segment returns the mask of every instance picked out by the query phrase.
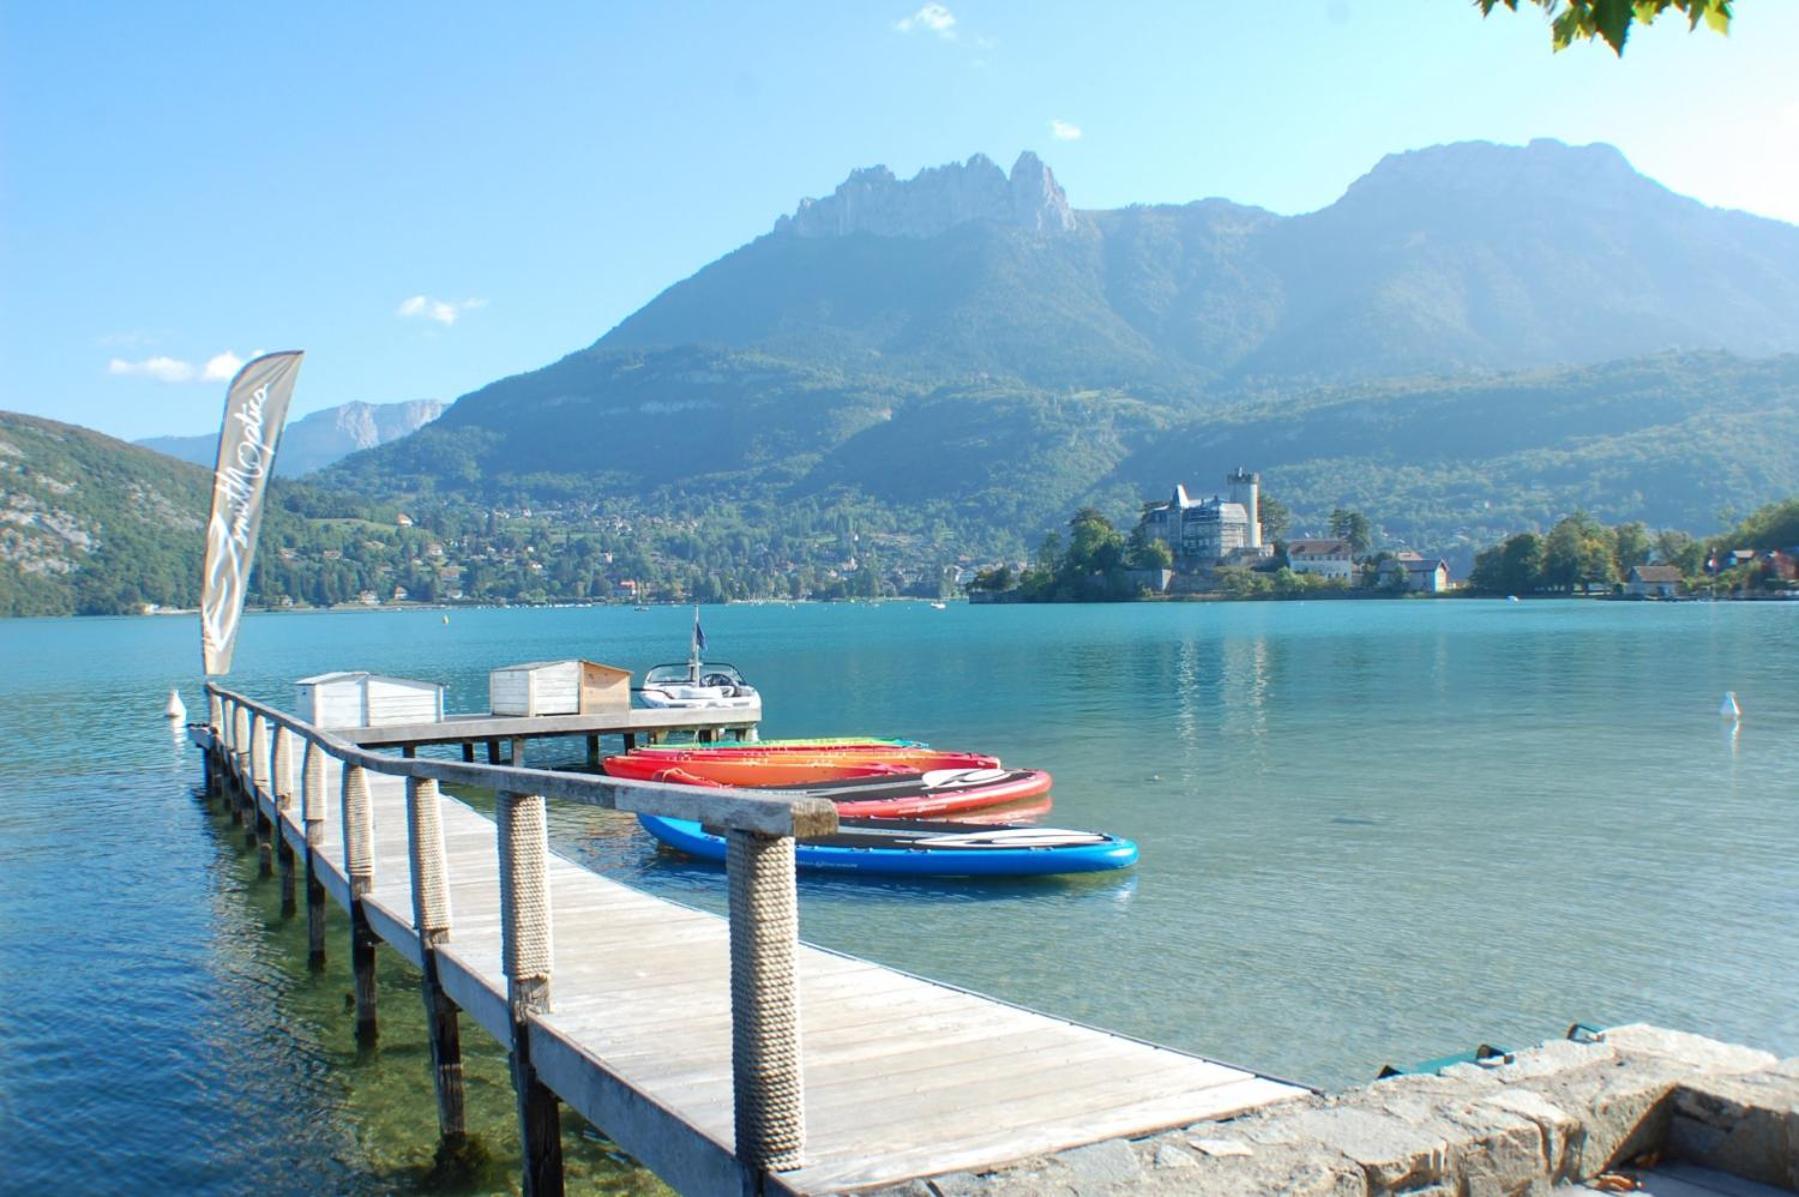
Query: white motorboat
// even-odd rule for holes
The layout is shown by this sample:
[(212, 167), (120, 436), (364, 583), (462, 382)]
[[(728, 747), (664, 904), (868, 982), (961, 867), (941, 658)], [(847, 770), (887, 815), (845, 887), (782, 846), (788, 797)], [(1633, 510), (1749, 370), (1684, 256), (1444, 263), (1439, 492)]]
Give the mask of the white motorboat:
[(732, 664), (721, 662), (702, 662), (702, 654), (706, 643), (696, 606), (689, 660), (685, 662), (657, 665), (647, 671), (638, 692), (644, 706), (660, 709), (707, 709), (760, 711), (760, 695)]
[(697, 663), (692, 661), (654, 666), (645, 674), (639, 694), (645, 706), (661, 709), (716, 709), (747, 710), (760, 708), (760, 696), (733, 665), (722, 662)]

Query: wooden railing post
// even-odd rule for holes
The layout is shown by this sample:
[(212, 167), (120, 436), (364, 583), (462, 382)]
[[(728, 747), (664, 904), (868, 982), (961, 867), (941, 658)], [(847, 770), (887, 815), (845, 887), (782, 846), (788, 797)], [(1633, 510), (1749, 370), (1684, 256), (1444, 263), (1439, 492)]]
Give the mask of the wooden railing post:
[(260, 714), (253, 714), (250, 723), (251, 732), (249, 756), (250, 762), (250, 820), (246, 833), (246, 844), (258, 848), (258, 876), (267, 878), (273, 875), (272, 841), (269, 833), (270, 823), (264, 816), (262, 803), (263, 797), (270, 793), (269, 720)]
[(237, 810), (233, 771), (234, 753), (233, 740), (235, 728), (234, 706), (228, 699), (221, 703), (221, 721), (218, 731), (218, 761), (217, 770), (220, 789), (229, 815), (233, 821), (237, 821)]
[(326, 893), (319, 876), (318, 855), (322, 846), (325, 812), (325, 751), (309, 739), (305, 745), (302, 772), (301, 813), (305, 844), (304, 868), (308, 935), (308, 965), (313, 972), (323, 970), (326, 960)]
[(552, 921), (549, 896), (546, 804), (543, 796), (501, 791), (495, 795), (502, 927), (502, 966), (507, 979), (512, 1022), (510, 1052), (523, 1152), (523, 1187), (526, 1197), (559, 1197), (564, 1189), (558, 1101), (538, 1078), (530, 1056), (530, 1015), (549, 1009), (552, 953)]
[(793, 1169), (799, 1165), (804, 1144), (804, 1120), (800, 1057), (800, 1019), (795, 971), (797, 944), (797, 905), (794, 840), (730, 829), (727, 833), (735, 1156), (752, 1173)]
[(218, 795), (220, 788), (218, 767), (223, 718), (222, 704), (217, 694), (207, 690), (207, 725), (211, 738), (203, 754), (203, 780), (205, 797), (210, 800)]
[[(231, 785), (235, 819), (241, 823), (245, 821), (247, 805), (245, 799), (248, 786), (248, 773), (247, 754), (249, 738), (249, 712), (241, 703), (233, 702), (231, 706), (230, 763)], [(253, 829), (254, 824), (252, 819), (246, 825)]]
[(422, 949), (422, 991), (443, 1149), (451, 1152), (458, 1151), (467, 1138), (458, 1008), (445, 992), (440, 979), (437, 949), (451, 938), (451, 911), (438, 783), (432, 779), (407, 778), (408, 839), (414, 919)]
[(367, 773), (363, 765), (345, 764), (343, 771), (342, 794), (342, 824), (345, 874), (349, 885), (351, 930), (351, 959), (355, 996), (356, 1034), (359, 1044), (372, 1047), (378, 1036), (375, 966), (376, 938), (368, 923), (362, 902), (374, 884), (374, 855), (372, 811)]
[(249, 746), (250, 726), (250, 712), (243, 704), (233, 702), (232, 707), (232, 728), (230, 743), (240, 783), (247, 782), (248, 772), (248, 764), (247, 755)]
[(296, 896), (295, 853), (286, 831), (288, 816), (293, 804), (294, 774), (293, 762), (294, 738), (285, 723), (276, 726), (271, 764), (274, 816), (273, 832), (281, 898), (281, 917), (291, 919), (297, 912)]
[(205, 754), (205, 777), (206, 795), (209, 800), (220, 793), (219, 763), (221, 742), (223, 731), (223, 705), (218, 695), (208, 690), (207, 695), (208, 711), (207, 726), (213, 738)]

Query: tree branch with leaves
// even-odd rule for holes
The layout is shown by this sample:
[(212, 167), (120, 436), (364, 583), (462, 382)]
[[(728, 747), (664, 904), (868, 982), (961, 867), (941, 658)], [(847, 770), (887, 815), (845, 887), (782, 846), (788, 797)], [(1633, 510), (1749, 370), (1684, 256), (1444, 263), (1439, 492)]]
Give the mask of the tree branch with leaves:
[[(1553, 49), (1558, 52), (1575, 42), (1601, 39), (1621, 57), (1633, 24), (1649, 25), (1669, 8), (1686, 17), (1690, 32), (1702, 23), (1717, 33), (1727, 34), (1732, 16), (1733, 0), (1527, 0), (1546, 13), (1550, 20)], [(1500, 4), (1516, 13), (1524, 0), (1473, 0), (1485, 18)]]

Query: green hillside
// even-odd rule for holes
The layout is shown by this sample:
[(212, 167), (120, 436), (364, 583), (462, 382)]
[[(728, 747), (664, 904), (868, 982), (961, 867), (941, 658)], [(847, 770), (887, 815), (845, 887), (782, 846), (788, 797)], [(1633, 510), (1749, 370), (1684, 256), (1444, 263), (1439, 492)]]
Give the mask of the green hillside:
[(1176, 478), (1210, 488), (1229, 469), (1243, 463), (1262, 470), (1266, 487), (1293, 506), (1298, 528), (1322, 531), (1322, 517), (1338, 505), (1364, 510), (1396, 541), (1437, 552), (1458, 545), (1482, 545), (1509, 531), (1547, 527), (1572, 510), (1583, 509), (1608, 522), (1634, 520), (1701, 533), (1717, 528), (1722, 510), (1748, 510), (1799, 490), (1799, 355), (1749, 361), (1721, 354), (1670, 354), (1623, 362), (1477, 378), (1392, 382), (1271, 396), (1197, 418), (1148, 444), (1121, 465), (1113, 480), (1160, 493)]
[(1518, 528), (1545, 527), (1577, 507), (1605, 518), (1709, 532), (1725, 507), (1744, 510), (1799, 491), (1799, 460), (1785, 448), (1799, 441), (1799, 356), (1746, 360), (1723, 354), (1668, 354), (1599, 366), (1217, 395), (1205, 407), (1124, 389), (1054, 391), (1002, 379), (924, 388), (719, 351), (676, 350), (626, 356), (593, 350), (471, 396), (438, 423), (393, 446), (359, 455), (321, 476), (321, 483), (393, 502), (455, 510), (523, 504), (584, 517), (595, 511), (639, 517), (678, 511), (761, 535), (779, 531), (784, 513), (804, 509), (808, 521), (854, 518), (893, 533), (939, 526), (945, 535), (895, 547), (895, 555), (921, 568), (944, 562), (943, 539), (981, 560), (1020, 556), (1077, 505), (1094, 503), (1121, 521), (1179, 481), (1204, 492), (1238, 464), (1261, 470), (1266, 488), (1293, 508), (1296, 529), (1319, 528), (1333, 506), (1364, 510), (1389, 542), (1438, 551), (1472, 548)]
[(79, 427), (0, 411), (0, 589), (0, 615), (116, 613), (150, 603), (176, 607), (197, 605), (205, 518), (210, 496), (208, 471)]

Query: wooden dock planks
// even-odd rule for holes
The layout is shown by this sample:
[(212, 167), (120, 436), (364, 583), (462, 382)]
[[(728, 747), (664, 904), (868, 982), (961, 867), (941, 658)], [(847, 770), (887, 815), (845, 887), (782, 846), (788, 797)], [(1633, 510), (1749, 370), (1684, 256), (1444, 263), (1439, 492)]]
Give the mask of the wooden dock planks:
[[(1020, 1008), (833, 952), (802, 945), (798, 959), (807, 1128), (804, 1165), (776, 1179), (793, 1193), (835, 1192), (977, 1167), (1229, 1114), (1301, 1095), (1306, 1090), (1245, 1071)], [(553, 855), (549, 867), (554, 943), (552, 1010), (533, 1021), (532, 1052), (544, 1079), (568, 1103), (683, 1192), (734, 1192), (741, 1181), (733, 1163), (727, 925), (722, 918), (650, 896)], [(441, 807), (451, 899), (451, 938), (438, 952), (443, 986), (467, 1014), (504, 1041), (510, 1029), (500, 962), (500, 904), (494, 823), (446, 794)], [(376, 879), (364, 905), (373, 931), (416, 963), (422, 957), (411, 905), (404, 784), (399, 778), (370, 775)], [(328, 891), (345, 900), (338, 763), (331, 761), (320, 864)], [(296, 809), (279, 814), (263, 803), (292, 843), (303, 846)]]

